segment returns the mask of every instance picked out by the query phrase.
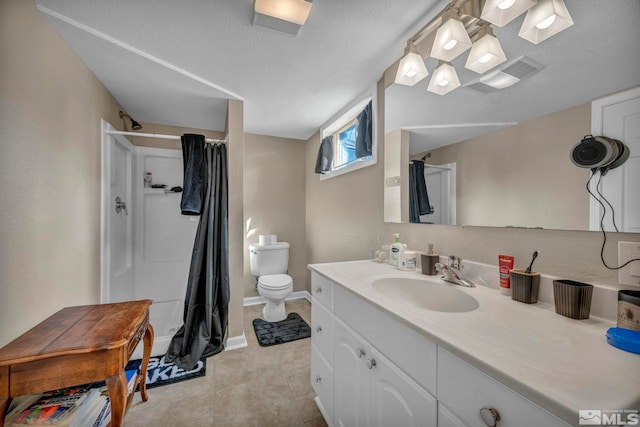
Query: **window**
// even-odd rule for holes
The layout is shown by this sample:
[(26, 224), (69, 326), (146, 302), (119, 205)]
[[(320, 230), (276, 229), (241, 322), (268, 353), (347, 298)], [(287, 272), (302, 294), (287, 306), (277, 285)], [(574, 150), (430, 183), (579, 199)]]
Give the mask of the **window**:
[(321, 173), (321, 180), (346, 173), (367, 166), (376, 164), (376, 144), (374, 120), (374, 106), (372, 97), (368, 96), (351, 106), (346, 112), (338, 115), (323, 128), (321, 134), (322, 140), (316, 166), (316, 173)]
[(347, 165), (357, 160), (355, 147), (356, 133), (356, 120), (353, 120), (337, 132), (334, 136), (334, 149), (333, 147), (334, 156), (331, 169), (335, 170)]

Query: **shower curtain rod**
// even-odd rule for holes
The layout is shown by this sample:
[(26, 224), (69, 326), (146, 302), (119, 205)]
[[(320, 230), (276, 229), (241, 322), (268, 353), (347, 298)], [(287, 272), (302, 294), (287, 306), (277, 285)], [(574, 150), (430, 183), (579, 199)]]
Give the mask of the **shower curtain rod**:
[[(107, 130), (105, 133), (113, 135), (127, 135), (141, 137), (156, 138), (160, 139), (181, 140), (181, 136), (162, 134), (144, 133), (125, 131)], [(216, 139), (206, 138), (204, 142), (211, 143), (226, 143), (226, 139)]]
[(424, 166), (426, 168), (432, 168), (444, 170), (450, 171), (452, 170), (451, 168), (425, 163)]

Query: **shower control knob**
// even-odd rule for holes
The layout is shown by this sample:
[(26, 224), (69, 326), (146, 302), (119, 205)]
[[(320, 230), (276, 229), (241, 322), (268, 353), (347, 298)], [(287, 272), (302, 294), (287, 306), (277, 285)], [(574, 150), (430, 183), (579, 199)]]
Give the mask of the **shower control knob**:
[(371, 358), (373, 359), (367, 359), (366, 365), (368, 369), (373, 369), (377, 364), (375, 360), (375, 359)]
[(492, 427), (497, 427), (500, 420), (500, 415), (497, 409), (484, 407), (480, 410), (480, 414), (483, 421), (487, 426)]
[(322, 328), (323, 327), (319, 326), (316, 328), (316, 332), (318, 333), (322, 332)]
[(366, 353), (364, 349), (362, 348), (358, 348), (357, 351), (358, 358), (362, 358)]

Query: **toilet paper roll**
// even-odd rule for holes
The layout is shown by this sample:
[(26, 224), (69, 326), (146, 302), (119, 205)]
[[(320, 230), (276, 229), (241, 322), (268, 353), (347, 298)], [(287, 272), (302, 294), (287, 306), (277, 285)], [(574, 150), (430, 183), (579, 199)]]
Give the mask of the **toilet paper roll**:
[(271, 235), (259, 235), (259, 246), (272, 245), (276, 243), (277, 243), (277, 236), (273, 234), (269, 234)]

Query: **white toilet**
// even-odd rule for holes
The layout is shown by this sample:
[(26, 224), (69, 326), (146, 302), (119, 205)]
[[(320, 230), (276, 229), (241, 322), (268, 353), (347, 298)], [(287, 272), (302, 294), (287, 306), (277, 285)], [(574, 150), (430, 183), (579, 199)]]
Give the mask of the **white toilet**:
[(263, 311), (264, 319), (269, 322), (274, 322), (286, 319), (285, 298), (291, 294), (293, 290), (293, 284), (292, 279), (287, 273), (288, 267), (289, 243), (285, 242), (279, 242), (269, 245), (261, 245), (253, 244), (249, 245), (251, 274), (258, 277), (258, 293), (267, 301)]

